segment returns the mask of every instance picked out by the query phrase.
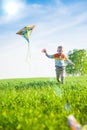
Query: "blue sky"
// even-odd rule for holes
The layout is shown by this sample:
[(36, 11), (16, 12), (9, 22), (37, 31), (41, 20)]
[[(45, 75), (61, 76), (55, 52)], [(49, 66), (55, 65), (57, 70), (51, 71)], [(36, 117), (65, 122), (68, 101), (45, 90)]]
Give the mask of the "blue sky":
[[(64, 47), (64, 51), (67, 55), (68, 50), (79, 49), (87, 49), (87, 1), (85, 0), (33, 0), (1, 0), (0, 3), (0, 78), (9, 78), (40, 77), (50, 77), (55, 76), (54, 60), (49, 59), (40, 51), (44, 48), (46, 48), (49, 54), (52, 54), (56, 52), (56, 49), (58, 45), (63, 45)], [(35, 28), (32, 33), (30, 39), (30, 53), (27, 62), (26, 59), (28, 47), (27, 41), (23, 38), (15, 34), (18, 31), (26, 25), (35, 25)]]

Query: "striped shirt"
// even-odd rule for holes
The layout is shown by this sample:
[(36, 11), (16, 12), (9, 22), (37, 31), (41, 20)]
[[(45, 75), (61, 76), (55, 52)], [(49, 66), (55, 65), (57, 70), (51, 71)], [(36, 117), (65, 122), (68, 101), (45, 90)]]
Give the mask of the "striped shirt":
[(52, 58), (55, 59), (55, 66), (58, 67), (65, 67), (66, 66), (66, 62), (70, 63), (68, 64), (74, 64), (63, 54), (55, 53), (57, 54), (50, 55), (46, 53), (46, 55), (48, 58)]

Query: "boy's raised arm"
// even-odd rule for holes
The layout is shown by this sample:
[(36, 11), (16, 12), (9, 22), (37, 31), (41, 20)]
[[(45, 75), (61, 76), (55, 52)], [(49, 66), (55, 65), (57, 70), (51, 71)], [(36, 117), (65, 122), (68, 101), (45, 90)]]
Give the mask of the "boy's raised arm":
[(46, 49), (42, 49), (42, 52), (46, 54), (45, 55), (49, 58), (55, 58), (53, 57), (55, 56), (51, 55), (48, 54)]

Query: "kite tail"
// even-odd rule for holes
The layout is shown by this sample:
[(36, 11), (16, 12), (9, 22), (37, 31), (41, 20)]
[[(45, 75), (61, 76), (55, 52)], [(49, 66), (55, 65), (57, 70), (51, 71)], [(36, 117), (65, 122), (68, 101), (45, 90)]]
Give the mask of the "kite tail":
[(28, 47), (26, 57), (26, 62), (29, 63), (30, 63), (30, 44), (28, 42)]

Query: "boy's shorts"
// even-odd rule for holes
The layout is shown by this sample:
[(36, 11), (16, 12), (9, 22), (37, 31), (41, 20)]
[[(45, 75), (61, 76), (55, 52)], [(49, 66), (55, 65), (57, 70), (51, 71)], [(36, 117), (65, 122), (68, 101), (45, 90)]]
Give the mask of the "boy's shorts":
[(65, 66), (60, 67), (58, 66), (54, 66), (56, 67), (55, 72), (56, 70), (56, 75), (59, 79), (60, 75), (61, 77), (65, 77)]

